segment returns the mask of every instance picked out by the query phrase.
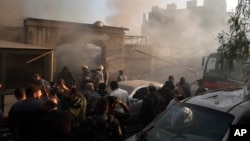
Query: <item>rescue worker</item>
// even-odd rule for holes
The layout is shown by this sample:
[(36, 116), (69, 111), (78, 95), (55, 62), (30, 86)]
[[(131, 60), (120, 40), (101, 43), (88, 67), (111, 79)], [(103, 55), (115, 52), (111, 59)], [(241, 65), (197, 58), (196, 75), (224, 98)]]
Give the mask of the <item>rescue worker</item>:
[(99, 88), (98, 87), (100, 83), (104, 83), (104, 75), (103, 71), (104, 69), (103, 65), (99, 65), (97, 69), (94, 71), (93, 82), (94, 82), (95, 88)]
[(86, 85), (86, 83), (90, 82), (91, 81), (91, 77), (88, 66), (87, 65), (83, 65), (82, 68), (82, 75), (81, 88), (80, 86), (81, 90), (84, 90)]

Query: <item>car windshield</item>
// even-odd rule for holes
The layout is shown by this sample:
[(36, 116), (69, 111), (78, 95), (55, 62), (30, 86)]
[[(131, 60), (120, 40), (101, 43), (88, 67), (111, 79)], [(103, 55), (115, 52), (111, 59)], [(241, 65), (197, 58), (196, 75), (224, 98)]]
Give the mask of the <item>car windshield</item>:
[(186, 141), (218, 141), (222, 139), (227, 131), (235, 116), (229, 114), (214, 110), (194, 105), (184, 103), (180, 103), (173, 108), (166, 112), (162, 114), (151, 129), (142, 136), (148, 141), (175, 141), (179, 140)]

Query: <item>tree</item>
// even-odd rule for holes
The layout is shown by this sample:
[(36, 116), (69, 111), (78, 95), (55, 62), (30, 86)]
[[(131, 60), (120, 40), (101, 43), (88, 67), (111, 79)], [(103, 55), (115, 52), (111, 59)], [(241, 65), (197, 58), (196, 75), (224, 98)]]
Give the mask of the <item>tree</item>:
[(250, 42), (249, 38), (250, 26), (250, 0), (238, 0), (238, 4), (236, 8), (234, 13), (231, 14), (229, 19), (228, 22), (229, 28), (229, 32), (222, 31), (217, 37), (219, 44), (218, 52), (220, 60), (225, 60), (227, 61), (222, 61), (223, 66), (228, 66), (221, 69), (228, 68), (231, 70), (235, 69), (233, 64), (235, 63), (233, 62), (244, 64), (247, 59), (248, 57), (249, 59), (249, 48)]
[(241, 63), (243, 67), (242, 67), (244, 75), (245, 77), (246, 75), (245, 84), (247, 91), (248, 89), (248, 94), (244, 95), (246, 99), (250, 99), (250, 72), (249, 65), (245, 68), (249, 68), (245, 70), (244, 65), (246, 61), (250, 56), (249, 55), (250, 39), (249, 41), (250, 29), (250, 0), (238, 0), (238, 4), (235, 10), (235, 11), (230, 17), (228, 21), (229, 29), (229, 33), (224, 32), (224, 31), (218, 35), (219, 44), (218, 53), (219, 55), (219, 59), (224, 61), (221, 61), (223, 68), (221, 69), (228, 68), (231, 70), (235, 69), (234, 67), (234, 63)]

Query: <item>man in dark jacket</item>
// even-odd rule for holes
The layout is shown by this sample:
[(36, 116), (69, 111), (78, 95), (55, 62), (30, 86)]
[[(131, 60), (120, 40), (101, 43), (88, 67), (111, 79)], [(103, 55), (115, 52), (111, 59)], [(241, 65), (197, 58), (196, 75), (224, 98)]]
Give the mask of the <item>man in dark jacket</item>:
[(45, 115), (41, 117), (37, 120), (36, 129), (36, 137), (37, 137), (36, 141), (57, 141), (55, 140), (64, 141), (70, 141), (72, 129), (74, 129), (74, 122), (73, 118), (71, 114), (68, 110), (59, 110), (58, 107), (58, 102), (56, 97), (51, 97), (44, 102), (43, 107), (44, 112), (45, 110)]
[(44, 115), (44, 111), (42, 109), (42, 105), (44, 101), (38, 98), (42, 95), (40, 86), (35, 85), (31, 85), (33, 86), (30, 86), (25, 89), (26, 99), (17, 102), (13, 105), (12, 106), (8, 114), (8, 125), (14, 137), (14, 140), (22, 141), (35, 140), (34, 132), (37, 132), (33, 129), (35, 129), (34, 124), (37, 120), (37, 119), (43, 115)]
[(197, 79), (198, 88), (195, 93), (194, 95), (196, 96), (201, 94), (202, 93), (207, 91), (207, 90), (203, 85), (203, 81), (204, 80), (200, 79), (198, 81)]
[(59, 82), (62, 80), (66, 81), (65, 82), (65, 85), (69, 88), (76, 86), (76, 79), (73, 73), (69, 71), (71, 70), (67, 69), (69, 68), (65, 66), (65, 68), (64, 66), (62, 72), (60, 72), (57, 78), (58, 83)]
[(79, 131), (78, 131), (75, 139), (73, 140), (76, 141), (122, 141), (123, 139), (123, 137), (121, 129), (119, 122), (112, 114), (108, 114), (109, 104), (109, 100), (106, 98), (102, 97), (102, 98), (98, 100), (95, 110), (93, 114), (82, 121), (79, 127)]
[(76, 126), (77, 127), (81, 121), (81, 120), (85, 118), (86, 114), (86, 105), (87, 107), (86, 99), (84, 97), (80, 96), (76, 88), (70, 88), (66, 93), (64, 97), (62, 98), (61, 102), (61, 106), (62, 110), (66, 110), (70, 111), (74, 119)]
[(148, 87), (148, 92), (149, 92), (148, 96), (147, 96), (143, 99), (143, 103), (142, 104), (140, 116), (143, 122), (143, 127), (144, 127), (148, 124), (154, 119), (156, 115), (160, 114), (161, 110), (161, 98), (159, 94), (157, 93), (157, 89), (154, 85), (150, 84)]

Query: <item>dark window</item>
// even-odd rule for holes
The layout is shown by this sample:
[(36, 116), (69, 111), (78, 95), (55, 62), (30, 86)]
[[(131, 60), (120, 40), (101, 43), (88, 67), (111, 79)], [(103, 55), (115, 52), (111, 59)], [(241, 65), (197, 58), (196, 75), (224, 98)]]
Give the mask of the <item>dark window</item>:
[(143, 87), (143, 88), (138, 89), (133, 96), (133, 98), (138, 99), (142, 99), (148, 94), (148, 90), (147, 87)]

